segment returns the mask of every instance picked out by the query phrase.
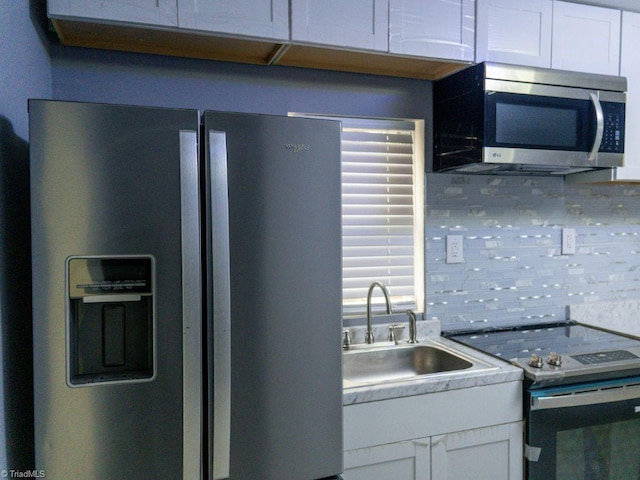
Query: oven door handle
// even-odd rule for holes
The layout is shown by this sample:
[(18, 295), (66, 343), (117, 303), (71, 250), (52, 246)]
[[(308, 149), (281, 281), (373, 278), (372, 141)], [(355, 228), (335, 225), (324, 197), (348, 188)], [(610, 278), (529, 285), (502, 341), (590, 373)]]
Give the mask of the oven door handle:
[(600, 404), (628, 400), (638, 399), (638, 405), (635, 412), (640, 413), (640, 385), (635, 385), (631, 386), (623, 386), (612, 388), (557, 395), (534, 397), (531, 398), (531, 411), (558, 408), (564, 408)]

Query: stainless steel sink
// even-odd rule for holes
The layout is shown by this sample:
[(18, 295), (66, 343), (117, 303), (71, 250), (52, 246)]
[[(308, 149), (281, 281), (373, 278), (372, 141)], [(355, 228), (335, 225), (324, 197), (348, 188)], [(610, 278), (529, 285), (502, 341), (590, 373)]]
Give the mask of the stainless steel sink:
[(345, 351), (343, 357), (343, 377), (346, 384), (352, 385), (381, 383), (408, 379), (423, 375), (469, 369), (473, 366), (472, 361), (436, 346), (418, 344), (412, 345), (373, 348), (365, 350)]

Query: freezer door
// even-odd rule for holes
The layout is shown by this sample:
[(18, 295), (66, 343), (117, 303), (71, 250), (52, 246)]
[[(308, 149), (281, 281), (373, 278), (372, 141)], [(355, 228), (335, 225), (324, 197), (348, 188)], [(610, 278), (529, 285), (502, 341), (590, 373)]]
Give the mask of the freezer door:
[[(228, 288), (229, 326), (223, 334), (230, 347), (218, 346), (219, 337), (211, 340), (210, 372), (230, 361), (230, 417), (229, 472), (231, 480), (294, 478), (298, 480), (314, 480), (342, 473), (341, 222), (340, 122), (272, 116), (206, 112), (205, 131), (209, 151), (226, 136), (226, 157), (210, 155), (208, 212), (215, 211), (222, 187), (222, 197), (228, 197), (229, 260)], [(211, 244), (221, 223), (212, 221), (209, 215), (208, 262), (209, 296), (221, 288), (214, 280), (213, 265), (221, 263), (213, 259), (222, 251)], [(220, 334), (217, 299), (209, 309), (209, 329), (215, 337)], [(210, 407), (212, 436), (226, 433), (216, 406)], [(226, 161), (227, 185), (217, 186), (212, 163)], [(227, 385), (218, 386), (213, 377), (211, 397), (224, 393)], [(220, 460), (211, 452), (214, 470)]]
[[(36, 469), (46, 472), (47, 478), (84, 478), (89, 479), (166, 478), (191, 480), (201, 478), (202, 411), (201, 282), (199, 230), (198, 145), (199, 115), (196, 111), (34, 100), (29, 103), (30, 129), (33, 280), (34, 376)], [(77, 263), (85, 272), (79, 276), (66, 270)], [(141, 319), (145, 325), (130, 325)]]

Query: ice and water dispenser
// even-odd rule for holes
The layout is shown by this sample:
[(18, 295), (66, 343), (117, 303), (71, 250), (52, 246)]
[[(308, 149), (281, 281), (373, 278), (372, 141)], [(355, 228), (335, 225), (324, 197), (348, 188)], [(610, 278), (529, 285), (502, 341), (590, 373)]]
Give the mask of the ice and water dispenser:
[(68, 300), (68, 350), (68, 381), (71, 387), (110, 382), (127, 382), (153, 379), (154, 373), (154, 332), (155, 324), (154, 313), (155, 265), (153, 256), (110, 256), (106, 257), (69, 257), (66, 266)]

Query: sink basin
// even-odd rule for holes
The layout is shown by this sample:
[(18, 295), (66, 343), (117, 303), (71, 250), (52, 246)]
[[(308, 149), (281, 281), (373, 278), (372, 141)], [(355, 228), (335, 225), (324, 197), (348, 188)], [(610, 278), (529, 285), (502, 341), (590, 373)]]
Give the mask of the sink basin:
[(473, 366), (472, 362), (453, 353), (434, 346), (419, 344), (377, 348), (373, 347), (367, 350), (356, 350), (343, 352), (343, 375), (344, 381), (350, 384), (364, 384), (381, 383), (409, 379), (413, 377), (430, 374), (468, 369)]

